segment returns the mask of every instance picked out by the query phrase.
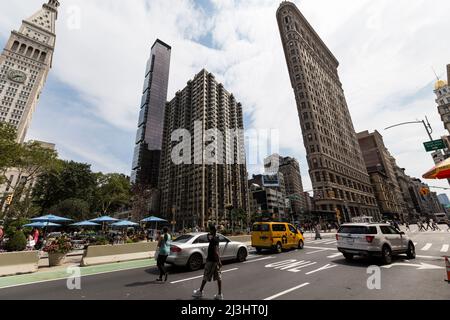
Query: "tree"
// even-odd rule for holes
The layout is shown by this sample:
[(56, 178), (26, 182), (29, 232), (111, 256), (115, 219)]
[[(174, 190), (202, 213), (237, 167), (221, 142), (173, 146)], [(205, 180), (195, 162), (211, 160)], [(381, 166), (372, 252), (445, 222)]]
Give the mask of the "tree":
[(70, 199), (79, 199), (88, 203), (90, 207), (92, 206), (94, 193), (96, 186), (96, 176), (91, 170), (90, 165), (71, 161), (65, 161), (59, 160), (59, 165), (41, 176), (33, 191), (33, 197), (36, 204), (38, 204), (43, 212), (65, 200)]
[(10, 152), (15, 152), (11, 157), (12, 161), (8, 163), (15, 172), (18, 178), (14, 181), (8, 180), (6, 176), (7, 168), (3, 173), (3, 181), (6, 181), (6, 187), (11, 190), (9, 194), (13, 200), (7, 207), (4, 212), (4, 218), (14, 218), (29, 214), (32, 210), (33, 203), (31, 200), (33, 186), (40, 176), (51, 170), (57, 166), (57, 154), (55, 150), (47, 148), (38, 142), (30, 142), (17, 146)]
[(131, 189), (129, 179), (128, 177), (122, 174), (115, 173), (107, 174), (97, 173), (97, 186), (94, 195), (94, 209), (104, 215), (111, 211), (115, 211), (130, 204), (131, 198)]
[(91, 212), (89, 204), (85, 200), (77, 199), (71, 198), (73, 199), (67, 199), (62, 201), (56, 205), (52, 206), (48, 211), (50, 213), (55, 215), (67, 217), (77, 221), (80, 220), (87, 220), (91, 219), (95, 217)]
[(12, 126), (6, 123), (0, 122), (0, 184), (6, 182), (6, 178), (5, 174), (7, 170), (13, 166), (17, 158), (19, 153), (20, 145), (16, 141), (16, 129)]

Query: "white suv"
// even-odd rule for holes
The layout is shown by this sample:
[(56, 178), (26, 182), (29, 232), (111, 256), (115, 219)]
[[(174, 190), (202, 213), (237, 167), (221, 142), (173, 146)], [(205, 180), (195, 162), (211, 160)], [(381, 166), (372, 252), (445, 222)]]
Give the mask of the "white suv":
[(408, 259), (415, 259), (415, 247), (413, 243), (405, 233), (397, 230), (389, 224), (375, 223), (351, 223), (349, 224), (344, 224), (340, 227), (336, 236), (338, 249), (348, 261), (351, 261), (355, 255), (362, 256), (373, 257), (371, 256), (381, 257), (383, 264), (391, 264), (393, 255), (403, 254), (406, 253)]

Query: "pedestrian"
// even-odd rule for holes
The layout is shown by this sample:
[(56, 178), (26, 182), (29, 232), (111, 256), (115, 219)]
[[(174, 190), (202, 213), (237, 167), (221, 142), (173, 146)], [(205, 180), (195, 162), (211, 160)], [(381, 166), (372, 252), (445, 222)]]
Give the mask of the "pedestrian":
[(315, 240), (319, 240), (318, 239), (322, 240), (322, 238), (320, 232), (320, 224), (317, 224), (315, 228)]
[(432, 227), (433, 231), (437, 231), (439, 230), (440, 232), (440, 229), (436, 222), (432, 220)]
[(34, 230), (32, 232), (33, 240), (36, 242), (34, 243), (38, 243), (40, 234), (38, 229), (36, 228), (34, 228)]
[(427, 219), (426, 222), (427, 226), (426, 224), (426, 231), (429, 231), (427, 230), (432, 229), (432, 226), (430, 224), (430, 219)]
[(411, 231), (410, 228), (409, 222), (407, 221), (405, 222), (406, 228), (407, 231)]
[(168, 228), (164, 226), (163, 230), (163, 234), (159, 237), (158, 245), (159, 253), (157, 259), (157, 265), (160, 272), (159, 278), (157, 280), (158, 282), (162, 282), (164, 276), (164, 282), (166, 282), (168, 277), (168, 273), (165, 267), (165, 263), (170, 252), (170, 248), (171, 236), (168, 232)]
[(28, 237), (26, 249), (27, 250), (31, 251), (34, 250), (36, 243), (31, 233)]
[(393, 226), (396, 230), (401, 231), (400, 228), (400, 227), (397, 221), (395, 219), (393, 222)]
[(0, 225), (0, 243), (1, 243), (4, 237), (4, 232), (3, 227), (4, 226)]
[(446, 223), (448, 227), (447, 232), (450, 232), (450, 220), (446, 220), (448, 221)]
[(222, 287), (222, 279), (221, 272), (222, 264), (219, 253), (219, 240), (216, 234), (216, 230), (215, 226), (211, 225), (210, 228), (210, 232), (208, 235), (209, 244), (208, 249), (207, 259), (204, 271), (204, 275), (202, 283), (200, 289), (194, 290), (193, 295), (194, 298), (199, 298), (203, 297), (203, 291), (205, 286), (207, 282), (211, 282), (212, 280), (217, 281), (218, 289), (218, 293), (214, 297), (215, 300), (223, 300)]

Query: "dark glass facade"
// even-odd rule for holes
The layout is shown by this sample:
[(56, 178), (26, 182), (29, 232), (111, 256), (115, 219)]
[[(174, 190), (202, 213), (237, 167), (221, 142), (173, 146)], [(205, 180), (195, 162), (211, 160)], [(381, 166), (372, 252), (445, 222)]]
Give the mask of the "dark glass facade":
[(161, 151), (164, 120), (164, 111), (167, 98), (170, 65), (171, 51), (171, 47), (158, 39), (152, 47), (150, 57), (147, 63), (139, 116), (132, 167), (131, 179), (132, 183), (143, 185), (150, 189), (154, 188), (158, 188), (158, 181)]

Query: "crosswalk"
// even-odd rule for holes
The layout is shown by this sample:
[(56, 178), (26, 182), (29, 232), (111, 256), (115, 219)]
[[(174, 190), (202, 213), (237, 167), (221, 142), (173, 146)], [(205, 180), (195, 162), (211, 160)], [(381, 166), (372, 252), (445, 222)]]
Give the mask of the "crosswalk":
[[(438, 251), (441, 253), (446, 253), (450, 252), (450, 245), (448, 244), (436, 244), (427, 242), (419, 245), (419, 243), (418, 242), (414, 242), (414, 246), (416, 247), (416, 251), (424, 251), (422, 252), (431, 251)], [(336, 240), (328, 239), (323, 239), (321, 240), (315, 240), (307, 241), (306, 245), (318, 245), (316, 244), (325, 245), (334, 245), (338, 242)]]

